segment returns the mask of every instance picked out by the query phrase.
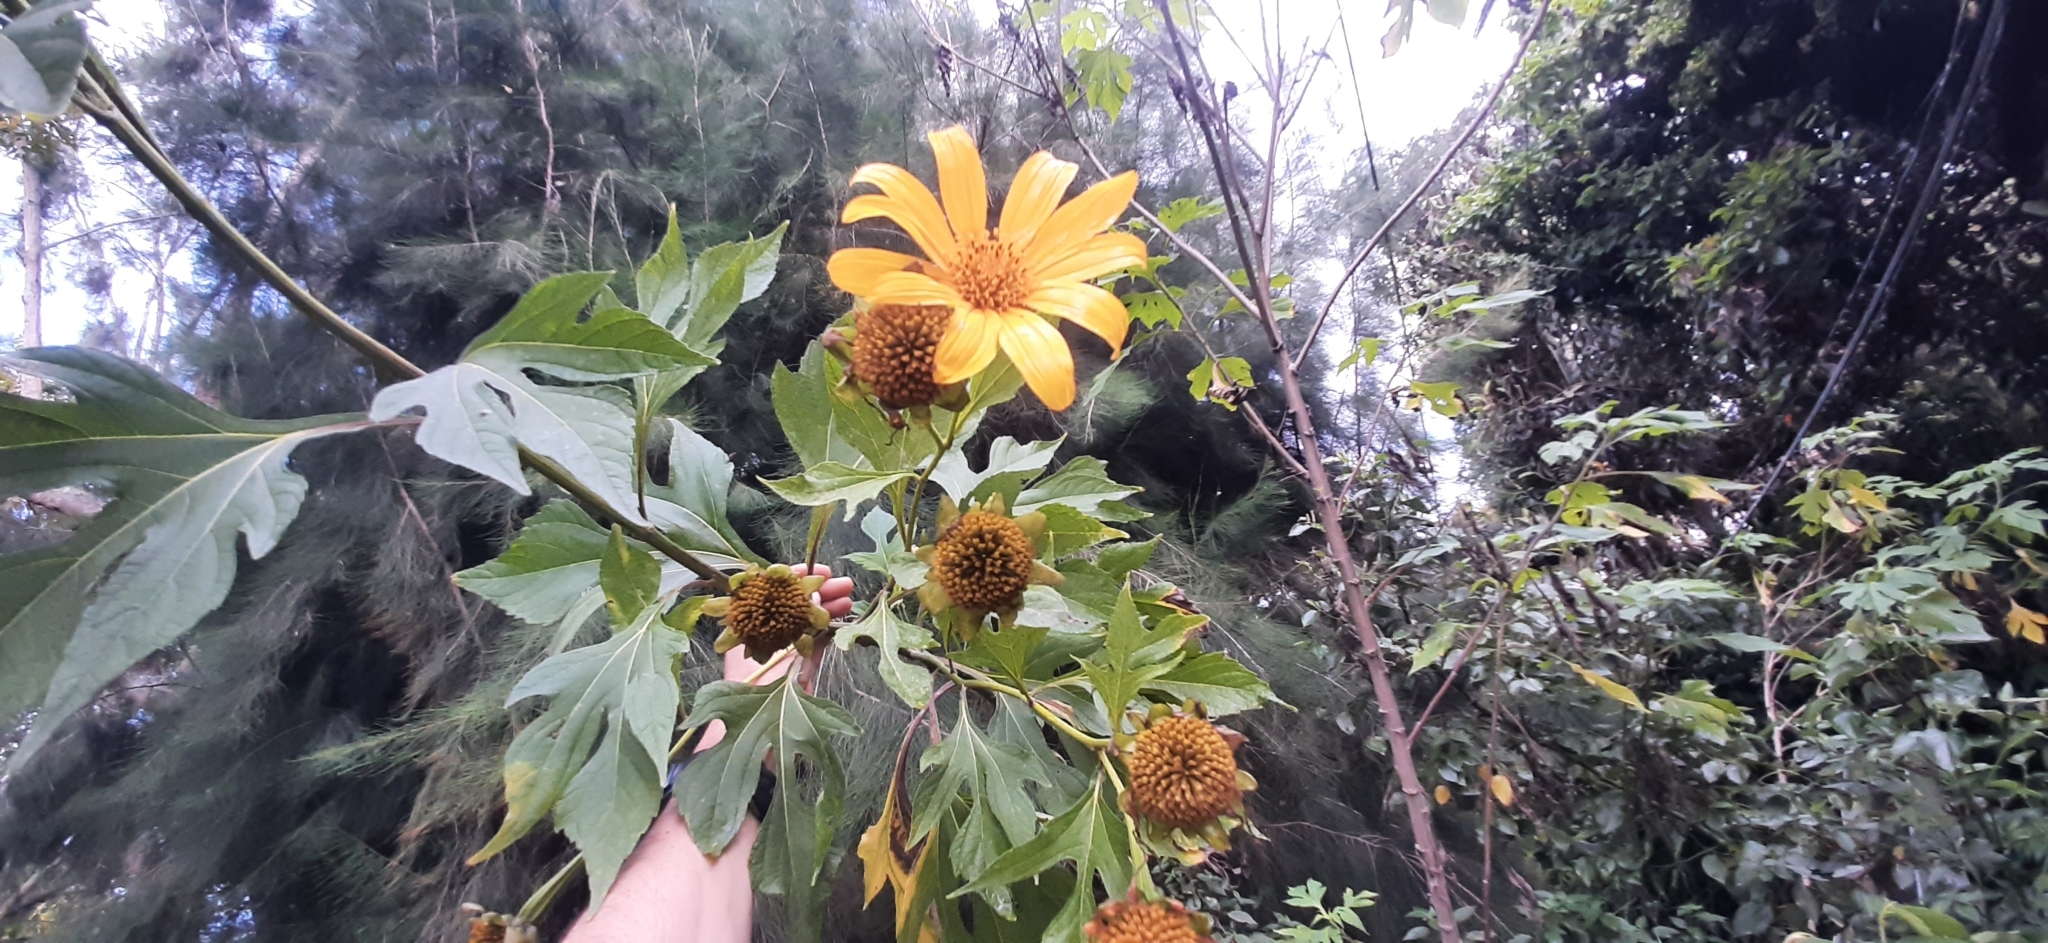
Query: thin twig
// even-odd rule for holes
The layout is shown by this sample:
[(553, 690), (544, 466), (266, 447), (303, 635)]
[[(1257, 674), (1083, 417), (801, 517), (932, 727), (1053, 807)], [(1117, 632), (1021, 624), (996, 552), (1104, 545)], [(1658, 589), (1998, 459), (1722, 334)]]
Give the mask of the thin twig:
[[(1356, 636), (1385, 733), (1388, 751), (1409, 820), (1437, 932), (1446, 943), (1462, 940), (1448, 872), (1449, 855), (1437, 835), (1434, 814), (1414, 763), (1412, 740), (1361, 582), (1361, 577), (1343, 528), (1343, 510), (1337, 503), (1321, 454), (1316, 427), (1272, 308), (1270, 284), (1260, 277), (1250, 286), (1254, 304), (1247, 306), (1258, 319), (1274, 352), (1279, 382), (1295, 427), (1311, 498), (1329, 557), (1337, 568), (1342, 606)], [(1214, 123), (1222, 121), (1196, 90), (1201, 86), (1166, 0), (1153, 0), (1166, 20), (1167, 39), (1173, 45), (1192, 118), (1202, 135), (1226, 197), (1226, 210), (1241, 263), (1248, 274), (1262, 270), (1263, 249), (1254, 250), (1244, 230), (1254, 220), (1240, 188), (1241, 179), (1231, 176)]]
[(1425, 178), (1383, 223), (1349, 264), (1344, 273), (1330, 289), (1326, 301), (1293, 360), (1297, 370), (1312, 349), (1321, 328), (1346, 286), (1370, 255), (1433, 187), (1465, 145), (1490, 117), (1546, 19), (1551, 0), (1543, 0), (1524, 33), (1513, 59), (1477, 113), (1453, 142)]
[(1308, 471), (1290, 452), (1254, 408), (1248, 403), (1240, 407), (1245, 411), (1247, 422), (1259, 433), (1282, 462), (1291, 472), (1305, 479), (1308, 477)]
[(166, 213), (148, 216), (124, 219), (104, 224), (46, 243), (44, 249), (51, 249), (69, 242), (90, 237), (102, 232), (131, 225), (164, 220), (173, 218), (178, 215)]

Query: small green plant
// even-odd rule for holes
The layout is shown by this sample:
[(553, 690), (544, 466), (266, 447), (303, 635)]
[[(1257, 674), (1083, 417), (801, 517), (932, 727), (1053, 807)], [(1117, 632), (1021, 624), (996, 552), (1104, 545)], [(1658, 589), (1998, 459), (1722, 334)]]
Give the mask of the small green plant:
[(1354, 939), (1349, 932), (1355, 930), (1362, 939), (1365, 927), (1357, 911), (1377, 905), (1375, 892), (1346, 889), (1341, 894), (1341, 902), (1335, 906), (1324, 906), (1328, 888), (1318, 881), (1312, 879), (1289, 889), (1286, 903), (1294, 907), (1314, 911), (1315, 915), (1307, 924), (1280, 927), (1276, 932), (1279, 938), (1290, 943), (1342, 943)]

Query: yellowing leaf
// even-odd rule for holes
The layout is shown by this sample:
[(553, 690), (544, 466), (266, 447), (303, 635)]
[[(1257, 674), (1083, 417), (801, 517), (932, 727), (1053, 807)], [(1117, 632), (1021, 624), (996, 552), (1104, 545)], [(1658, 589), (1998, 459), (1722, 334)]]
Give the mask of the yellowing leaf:
[(1355, 350), (1339, 363), (1336, 370), (1341, 372), (1361, 363), (1368, 368), (1374, 364), (1384, 343), (1383, 339), (1375, 337), (1359, 338)]
[(1419, 410), (1425, 405), (1441, 416), (1456, 417), (1466, 412), (1466, 405), (1458, 393), (1459, 385), (1449, 381), (1432, 383), (1414, 382), (1410, 384), (1410, 394), (1404, 398), (1403, 407), (1412, 410)]
[(1647, 708), (1636, 694), (1625, 686), (1574, 663), (1567, 662), (1568, 666), (1583, 679), (1611, 698), (1639, 712), (1648, 713)]
[(1436, 802), (1439, 806), (1449, 804), (1452, 798), (1452, 792), (1447, 786), (1439, 784), (1435, 789), (1433, 795)]
[[(886, 883), (892, 890), (899, 938), (910, 920), (916, 918), (917, 886), (929, 857), (932, 842), (919, 842), (914, 851), (911, 847), (912, 833), (909, 817), (898, 805), (909, 806), (903, 777), (908, 749), (900, 751), (881, 815), (863, 834), (857, 845), (857, 853), (864, 865), (864, 902), (871, 903)], [(934, 943), (936, 937), (928, 925), (921, 928), (918, 937), (920, 943)]]
[(891, 788), (880, 818), (864, 832), (856, 850), (864, 865), (864, 900), (871, 903), (886, 883), (907, 901), (907, 889), (913, 881), (916, 869), (923, 861), (922, 849), (914, 855), (902, 847), (902, 841), (908, 834), (908, 824), (897, 810), (897, 794), (901, 788)]
[(2014, 637), (2023, 638), (2036, 644), (2048, 644), (2048, 616), (2020, 605), (2016, 601), (2012, 601), (2006, 619), (2006, 628)]
[(1740, 483), (1690, 474), (1659, 472), (1646, 472), (1649, 476), (1665, 484), (1683, 491), (1690, 499), (1711, 501), (1722, 504), (1729, 504), (1730, 500), (1722, 491), (1727, 490), (1745, 490), (1755, 487)]
[(1490, 780), (1490, 786), (1493, 797), (1504, 807), (1510, 807), (1514, 804), (1515, 796), (1511, 781), (1503, 774), (1494, 774)]

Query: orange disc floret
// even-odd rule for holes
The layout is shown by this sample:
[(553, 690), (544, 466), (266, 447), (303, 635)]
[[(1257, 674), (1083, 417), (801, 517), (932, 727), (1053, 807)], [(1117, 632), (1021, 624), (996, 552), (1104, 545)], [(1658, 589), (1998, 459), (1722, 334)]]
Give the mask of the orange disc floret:
[(1132, 809), (1142, 817), (1173, 828), (1194, 830), (1238, 809), (1242, 796), (1232, 745), (1211, 723), (1195, 715), (1162, 717), (1137, 735), (1127, 753), (1126, 762), (1130, 775), (1129, 797)]
[(504, 925), (482, 918), (477, 918), (470, 921), (469, 943), (503, 943), (506, 937), (506, 929)]
[(1126, 900), (1105, 902), (1083, 929), (1093, 943), (1214, 943), (1208, 932), (1206, 919), (1189, 913), (1178, 901), (1146, 902), (1134, 894)]
[(1014, 520), (1000, 513), (976, 509), (961, 516), (937, 539), (932, 574), (954, 604), (975, 610), (992, 611), (1013, 610), (1021, 606), (1023, 595), (1033, 577), (1035, 558), (1032, 542)]
[(770, 570), (753, 576), (735, 587), (725, 619), (727, 626), (751, 652), (764, 656), (793, 644), (813, 627), (811, 595), (799, 577)]
[(852, 369), (855, 376), (868, 385), (882, 405), (897, 409), (929, 404), (937, 399), (941, 390), (933, 375), (937, 348), (952, 320), (950, 309), (943, 306), (884, 304), (869, 308), (856, 315), (857, 340), (852, 350)]

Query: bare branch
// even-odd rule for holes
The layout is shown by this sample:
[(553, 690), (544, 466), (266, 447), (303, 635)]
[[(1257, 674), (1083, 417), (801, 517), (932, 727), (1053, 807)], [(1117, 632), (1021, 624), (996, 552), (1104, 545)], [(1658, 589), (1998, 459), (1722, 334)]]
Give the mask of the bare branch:
[(1344, 289), (1370, 255), (1433, 187), (1465, 145), (1489, 118), (1546, 19), (1550, 3), (1545, 0), (1534, 14), (1511, 62), (1477, 113), (1442, 156), (1427, 176), (1376, 231), (1347, 267), (1344, 273), (1330, 289), (1326, 301), (1292, 362), (1297, 369), (1304, 362), (1324, 323)]

